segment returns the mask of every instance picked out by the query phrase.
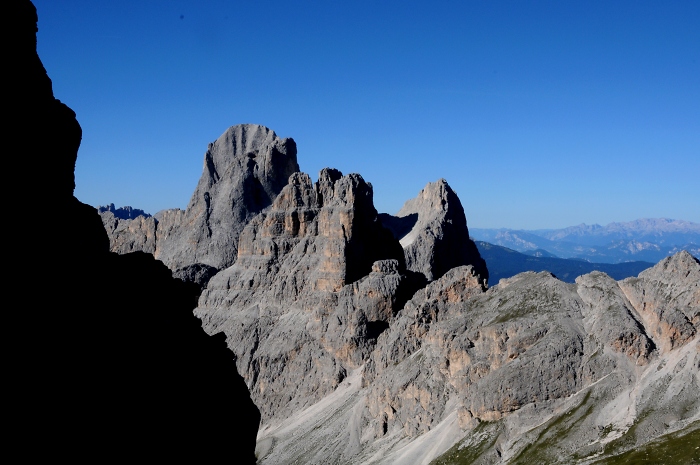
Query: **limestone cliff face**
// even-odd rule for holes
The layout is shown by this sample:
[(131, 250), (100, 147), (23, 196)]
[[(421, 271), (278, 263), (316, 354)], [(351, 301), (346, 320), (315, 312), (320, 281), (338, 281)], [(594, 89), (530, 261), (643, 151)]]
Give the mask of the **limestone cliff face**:
[(470, 238), (463, 207), (458, 197), (443, 178), (436, 182), (427, 184), (414, 199), (408, 200), (395, 216), (384, 214), (381, 217), (399, 240), (404, 250), (407, 268), (412, 271), (423, 274), (429, 282), (438, 278), (456, 266), (471, 265), (484, 282), (488, 282), (488, 270), (474, 243)]
[(495, 421), (529, 403), (565, 397), (580, 389), (585, 381), (576, 372), (580, 367), (586, 339), (579, 317), (582, 306), (573, 289), (546, 273), (523, 275), (504, 286), (485, 293), (472, 267), (460, 267), (451, 271), (414, 296), (406, 305), (386, 335), (382, 336), (365, 370), (364, 384), (368, 386), (368, 407), (372, 422), (379, 421), (374, 430), (386, 434), (399, 427), (406, 435), (413, 436), (427, 432), (444, 418), (446, 403), (443, 399), (453, 398), (462, 423), (466, 428), (474, 418), (485, 421)]
[(255, 217), (245, 228), (240, 236), (237, 263), (213, 277), (202, 295), (196, 313), (203, 320), (205, 329), (211, 333), (223, 331), (265, 420), (282, 417), (301, 407), (311, 404), (332, 391), (351, 369), (358, 367), (367, 358), (377, 338), (406, 299), (403, 252), (398, 242), (380, 223), (373, 205), (371, 187), (357, 174), (343, 176), (338, 170), (324, 169), (315, 184), (307, 174), (295, 173), (269, 209)]
[(270, 204), (286, 184), (290, 175), (300, 170), (296, 158), (296, 145), (291, 138), (281, 139), (271, 130), (260, 125), (245, 124), (231, 127), (214, 142), (210, 144), (204, 157), (204, 167), (202, 175), (182, 218), (165, 234), (157, 240), (155, 255), (173, 270), (198, 262), (221, 269), (229, 266), (235, 261), (239, 234), (250, 219)]
[[(376, 430), (383, 435), (398, 427), (408, 436), (426, 432), (443, 418), (444, 399), (459, 399), (457, 410), (462, 427), (475, 426), (479, 421), (495, 421), (526, 405), (563, 399), (608, 376), (622, 377), (626, 386), (635, 386), (637, 367), (647, 365), (669, 350), (690, 342), (699, 324), (690, 322), (700, 309), (698, 294), (700, 263), (684, 252), (663, 261), (634, 279), (616, 282), (603, 273), (595, 272), (578, 278), (575, 287), (562, 282), (547, 273), (521, 273), (484, 293), (470, 268), (456, 268), (415, 295), (406, 305), (380, 339), (365, 369), (363, 382), (368, 388), (369, 413)], [(649, 314), (662, 308), (668, 316), (662, 329), (657, 318), (643, 318), (637, 309), (645, 306), (627, 300), (625, 289), (633, 288), (639, 296), (657, 302), (657, 306), (647, 305)], [(461, 292), (450, 291), (459, 283)], [(700, 398), (696, 393), (691, 402), (698, 402)]]
[(156, 250), (156, 244), (157, 220), (153, 217), (148, 217), (139, 215), (134, 218), (119, 218), (112, 212), (108, 210), (99, 213), (110, 243), (110, 251), (120, 254), (124, 254), (139, 251), (154, 254)]
[(296, 146), (292, 138), (279, 138), (274, 131), (260, 125), (245, 124), (230, 127), (214, 142), (209, 145), (204, 157), (203, 173), (185, 211), (175, 209), (158, 212), (153, 218), (140, 217), (127, 219), (117, 218), (108, 210), (101, 214), (110, 239), (111, 250), (118, 253), (125, 253), (138, 250), (151, 253), (174, 271), (196, 264), (222, 269), (232, 265), (237, 257), (238, 238), (243, 228), (257, 213), (268, 207), (286, 184), (290, 175), (300, 170), (296, 158)]
[[(265, 424), (257, 442), (263, 463), (290, 463), (305, 456), (306, 463), (326, 463), (337, 459), (344, 463), (460, 463), (466, 455), (475, 463), (589, 463), (640, 447), (665, 434), (697, 435), (700, 412), (700, 342), (698, 334), (698, 278), (700, 262), (680, 252), (633, 279), (616, 282), (599, 271), (580, 277), (575, 284), (562, 283), (549, 273), (522, 273), (486, 290), (472, 266), (454, 268), (413, 295), (389, 322), (388, 328), (382, 332), (364, 364), (349, 374), (325, 400), (288, 418)], [(294, 424), (294, 436), (304, 438), (303, 445), (296, 441), (288, 426)], [(323, 420), (324, 434), (313, 429)]]
[(697, 266), (698, 260), (685, 251), (683, 251), (662, 261), (658, 265), (643, 272), (636, 278), (629, 278), (620, 282), (620, 288), (639, 316), (638, 319), (648, 328), (658, 347), (663, 353), (686, 343), (698, 334), (700, 327), (700, 271)]

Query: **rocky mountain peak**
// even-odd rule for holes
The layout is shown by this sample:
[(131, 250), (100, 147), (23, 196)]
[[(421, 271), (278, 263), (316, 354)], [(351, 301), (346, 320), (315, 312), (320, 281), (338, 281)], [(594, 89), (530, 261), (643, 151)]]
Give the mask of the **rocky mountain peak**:
[(692, 255), (687, 250), (683, 250), (661, 261), (651, 268), (641, 273), (639, 277), (645, 277), (664, 272), (678, 272), (687, 276), (692, 274), (697, 276), (700, 263), (700, 261)]
[(237, 256), (238, 238), (244, 226), (261, 211), (270, 206), (287, 182), (292, 174), (299, 171), (296, 155), (296, 144), (292, 138), (280, 138), (269, 128), (253, 124), (241, 124), (229, 128), (215, 141), (209, 144), (205, 155), (202, 175), (185, 211), (175, 209), (158, 212), (153, 221), (144, 221), (140, 218), (116, 220), (105, 212), (100, 213), (110, 238), (111, 249), (116, 252), (125, 253), (140, 250), (152, 253), (172, 270), (177, 271), (196, 264), (217, 269), (226, 268), (235, 262)]
[[(296, 158), (296, 145), (292, 138), (280, 139), (274, 131), (264, 126), (252, 124), (241, 124), (230, 127), (214, 142), (209, 144), (204, 160), (203, 174), (187, 209), (197, 205), (204, 194), (217, 195), (223, 199), (232, 200), (231, 194), (235, 191), (240, 194), (246, 210), (256, 212), (271, 204), (277, 194), (286, 183), (291, 173), (299, 170)], [(230, 205), (229, 208), (240, 210), (240, 206)], [(221, 183), (220, 187), (214, 188)]]
[(240, 236), (238, 258), (247, 264), (258, 263), (263, 237), (277, 243), (277, 247), (263, 249), (263, 254), (276, 261), (285, 260), (286, 252), (293, 248), (296, 241), (314, 241), (314, 250), (323, 251), (320, 257), (304, 257), (310, 272), (303, 280), (311, 279), (315, 289), (336, 290), (369, 274), (375, 261), (385, 259), (397, 259), (403, 269), (404, 261), (400, 247), (389, 231), (383, 228), (373, 205), (372, 187), (358, 174), (343, 175), (339, 170), (324, 168), (315, 184), (306, 173), (294, 173), (289, 178), (289, 182), (281, 191), (270, 208), (251, 221)]
[[(294, 173), (271, 206), (250, 221), (240, 234), (237, 262), (214, 276), (203, 293), (196, 311), (208, 333), (225, 332), (251, 390), (263, 407), (263, 416), (268, 420), (301, 405), (306, 405), (331, 392), (350, 370), (359, 366), (410, 293), (400, 272), (405, 269), (403, 252), (397, 240), (381, 224), (373, 204), (372, 187), (358, 174), (343, 175), (339, 170), (323, 169), (315, 184), (306, 173)], [(282, 393), (279, 386), (298, 386)]]
[[(446, 212), (450, 209), (449, 201), (460, 201), (445, 179), (441, 177), (438, 181), (429, 183), (421, 190), (416, 198), (407, 201), (396, 215), (401, 217), (406, 216), (417, 211), (427, 212), (432, 210)], [(460, 205), (457, 210), (461, 210), (461, 216), (464, 216), (463, 210)], [(456, 216), (460, 215), (459, 211), (455, 211)]]
[(700, 332), (700, 262), (687, 251), (681, 251), (639, 274), (638, 278), (628, 278), (620, 282), (619, 286), (642, 320), (662, 352), (667, 352), (689, 341)]
[(464, 265), (473, 265), (476, 272), (485, 283), (488, 279), (488, 270), (474, 243), (469, 237), (466, 218), (460, 199), (444, 178), (425, 186), (414, 199), (408, 200), (395, 216), (385, 214), (381, 215), (382, 221), (400, 241), (406, 258), (406, 265), (409, 270), (423, 274), (428, 281), (436, 280), (453, 267)]

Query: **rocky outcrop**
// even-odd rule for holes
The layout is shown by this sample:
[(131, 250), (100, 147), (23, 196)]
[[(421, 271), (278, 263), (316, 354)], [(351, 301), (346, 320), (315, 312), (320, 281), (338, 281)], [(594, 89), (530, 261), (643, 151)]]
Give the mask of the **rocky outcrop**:
[(111, 210), (101, 211), (100, 216), (105, 230), (109, 239), (110, 251), (120, 254), (124, 254), (139, 251), (154, 254), (156, 249), (157, 220), (151, 216), (139, 215), (133, 218), (121, 218), (117, 216)]
[(697, 335), (700, 328), (700, 270), (697, 259), (684, 250), (664, 260), (654, 267), (640, 273), (638, 277), (625, 279), (619, 283), (622, 291), (638, 314), (640, 319), (648, 329), (651, 336), (662, 351), (669, 351), (688, 342)]
[[(37, 11), (29, 1), (11, 2), (4, 13), (20, 32), (12, 41), (11, 79), (10, 87), (19, 100), (6, 108), (15, 126), (8, 132), (22, 150), (9, 150), (32, 172), (32, 194), (52, 200), (52, 209), (40, 215), (20, 208), (15, 219), (23, 229), (14, 239), (10, 260), (14, 267), (8, 286), (13, 296), (4, 328), (14, 334), (6, 340), (13, 353), (6, 362), (4, 392), (13, 405), (4, 410), (5, 419), (12, 427), (6, 438), (8, 454), (44, 461), (65, 458), (82, 462), (95, 461), (95, 451), (109, 451), (111, 458), (122, 462), (138, 456), (150, 461), (195, 460), (213, 461), (221, 456), (221, 449), (204, 445), (198, 435), (207, 430), (207, 444), (224, 444), (236, 450), (242, 463), (255, 463), (254, 442), (260, 417), (221, 337), (208, 337), (191, 311), (196, 303), (198, 289), (173, 278), (169, 269), (144, 252), (122, 255), (110, 253), (108, 238), (97, 211), (73, 197), (74, 179), (73, 172), (82, 133), (73, 111), (53, 97), (51, 83), (36, 53)], [(225, 391), (230, 398), (214, 409), (205, 404), (204, 395)], [(23, 187), (12, 186), (18, 193), (26, 190), (26, 179), (22, 179)], [(47, 236), (46, 224), (59, 225)]]
[(244, 124), (230, 127), (215, 142), (210, 143), (204, 157), (204, 170), (186, 210), (175, 209), (158, 212), (152, 219), (136, 218), (123, 219), (108, 208), (101, 214), (110, 239), (111, 251), (122, 253), (138, 250), (151, 253), (174, 271), (193, 265), (206, 266), (222, 269), (234, 264), (237, 254), (238, 238), (245, 225), (256, 215), (271, 204), (284, 186), (292, 173), (299, 171), (296, 155), (296, 146), (292, 138), (281, 139), (271, 130), (260, 125)]
[[(592, 463), (637, 448), (669, 433), (683, 437), (695, 432), (700, 419), (699, 336), (678, 340), (674, 348), (664, 349), (645, 320), (622, 289), (631, 286), (648, 299), (692, 317), (699, 309), (696, 293), (700, 264), (681, 253), (641, 274), (638, 279), (615, 282), (599, 271), (580, 277), (575, 284), (563, 283), (549, 273), (522, 273), (486, 290), (472, 266), (454, 268), (416, 293), (389, 322), (389, 327), (381, 333), (367, 361), (340, 383), (331, 395), (284, 420), (263, 425), (257, 447), (263, 463), (326, 463), (330, 462), (383, 464), (442, 463), (567, 463), (573, 461)], [(660, 283), (678, 283), (673, 289)]]
[(577, 291), (580, 297), (586, 305), (582, 313), (587, 332), (612, 349), (626, 355), (638, 365), (643, 365), (647, 363), (655, 347), (653, 340), (646, 334), (646, 330), (633, 306), (629, 302), (620, 288), (618, 283), (604, 273), (596, 271), (589, 274), (583, 275), (576, 279)]
[(201, 290), (207, 287), (209, 281), (219, 270), (211, 266), (202, 264), (194, 264), (179, 269), (173, 272), (173, 277), (180, 279), (185, 282), (196, 284)]
[(269, 210), (256, 216), (245, 228), (240, 237), (237, 261), (233, 266), (217, 274), (202, 295), (196, 312), (209, 333), (224, 332), (253, 397), (261, 408), (264, 421), (283, 417), (298, 409), (309, 405), (331, 392), (345, 377), (348, 371), (361, 365), (373, 348), (377, 338), (411, 293), (401, 272), (405, 269), (402, 249), (390, 232), (382, 227), (373, 204), (371, 187), (358, 174), (342, 175), (338, 170), (324, 169), (315, 184), (306, 173), (294, 173)]
[(443, 178), (436, 182), (427, 184), (417, 197), (406, 202), (396, 216), (382, 214), (381, 219), (400, 241), (405, 253), (407, 269), (423, 274), (429, 282), (438, 278), (455, 266), (471, 265), (484, 282), (488, 282), (488, 271), (486, 265), (474, 243), (470, 238), (465, 215), (460, 200)]
[[(585, 337), (575, 319), (581, 307), (575, 292), (549, 274), (524, 274), (486, 294), (472, 267), (462, 267), (453, 270), (414, 296), (403, 309), (390, 329), (380, 340), (366, 368), (363, 383), (369, 387), (367, 396), (368, 412), (376, 431), (384, 435), (399, 427), (409, 438), (424, 433), (444, 419), (446, 403), (443, 399), (456, 398), (457, 412), (464, 427), (483, 421), (495, 421), (529, 403), (565, 397), (580, 389), (585, 379), (575, 374), (582, 363)], [(559, 314), (557, 318), (547, 318), (553, 314)]]
[(174, 270), (197, 262), (221, 269), (230, 266), (236, 260), (239, 235), (249, 220), (271, 204), (284, 186), (292, 173), (299, 171), (296, 155), (296, 143), (290, 138), (281, 139), (271, 130), (260, 125), (246, 124), (230, 127), (214, 142), (209, 145), (204, 157), (204, 167), (202, 175), (182, 218), (163, 235), (159, 234), (155, 256)]

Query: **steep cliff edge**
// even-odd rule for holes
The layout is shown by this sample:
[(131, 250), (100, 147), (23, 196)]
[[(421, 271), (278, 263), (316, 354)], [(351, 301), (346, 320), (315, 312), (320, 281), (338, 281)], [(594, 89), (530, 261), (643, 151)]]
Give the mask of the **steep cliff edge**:
[[(11, 152), (23, 163), (31, 164), (33, 194), (52, 200), (52, 210), (41, 214), (20, 208), (16, 219), (21, 227), (9, 256), (15, 268), (8, 287), (16, 297), (6, 328), (14, 355), (9, 357), (5, 395), (13, 400), (5, 415), (12, 426), (7, 443), (15, 456), (42, 460), (68, 458), (79, 461), (100, 460), (95, 454), (107, 454), (115, 460), (131, 460), (136, 456), (150, 460), (193, 459), (212, 460), (222, 455), (218, 443), (236, 449), (242, 463), (255, 463), (254, 444), (259, 418), (222, 337), (208, 337), (192, 313), (199, 289), (175, 279), (164, 265), (145, 253), (118, 255), (109, 252), (109, 241), (96, 210), (73, 197), (75, 163), (82, 133), (74, 112), (53, 97), (51, 83), (36, 52), (37, 13), (31, 1), (11, 2), (8, 14), (19, 31), (10, 56), (12, 99), (7, 109), (13, 117)], [(225, 391), (230, 398), (214, 409), (202, 400), (203, 396)], [(11, 187), (23, 193), (27, 181), (16, 176)], [(203, 428), (209, 433), (205, 441), (199, 437)], [(46, 224), (57, 226), (47, 236)]]

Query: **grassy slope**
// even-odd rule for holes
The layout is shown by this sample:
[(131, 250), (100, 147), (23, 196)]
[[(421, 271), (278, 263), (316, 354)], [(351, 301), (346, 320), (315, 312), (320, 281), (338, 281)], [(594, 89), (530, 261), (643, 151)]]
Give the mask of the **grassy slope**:
[[(680, 431), (668, 434), (637, 448), (613, 455), (617, 447), (611, 443), (605, 449), (604, 454), (609, 456), (593, 462), (590, 458), (573, 456), (561, 457), (561, 451), (557, 446), (557, 439), (570, 433), (575, 434), (575, 426), (590, 411), (587, 398), (581, 404), (564, 415), (549, 421), (539, 433), (535, 441), (526, 447), (516, 456), (507, 462), (508, 465), (525, 464), (564, 464), (585, 463), (597, 465), (635, 465), (639, 464), (670, 465), (700, 465), (700, 422), (696, 422)], [(501, 430), (499, 421), (494, 423), (482, 423), (465, 438), (441, 456), (433, 461), (430, 465), (475, 465), (499, 463), (499, 455), (494, 448)]]

